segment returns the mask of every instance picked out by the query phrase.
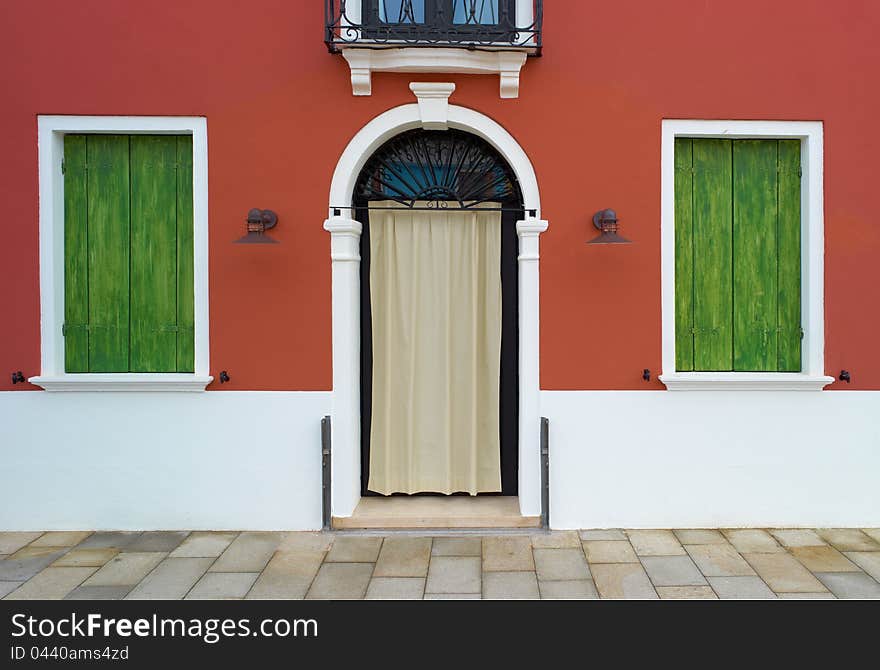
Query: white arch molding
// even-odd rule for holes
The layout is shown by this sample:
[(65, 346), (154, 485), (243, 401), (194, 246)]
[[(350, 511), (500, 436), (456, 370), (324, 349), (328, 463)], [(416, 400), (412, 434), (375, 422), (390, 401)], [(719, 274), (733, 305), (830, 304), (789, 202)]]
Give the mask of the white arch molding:
[(332, 341), (333, 375), (331, 474), (332, 480), (331, 512), (334, 517), (350, 517), (360, 499), (361, 482), (360, 443), (360, 270), (359, 241), (363, 226), (350, 217), (350, 210), (333, 208), (351, 205), (356, 181), (365, 162), (383, 143), (395, 135), (414, 128), (450, 127), (476, 134), (490, 143), (508, 162), (518, 178), (527, 218), (517, 222), (519, 291), (519, 457), (518, 490), (520, 509), (523, 516), (538, 516), (541, 510), (540, 466), (539, 365), (539, 235), (547, 229), (548, 223), (540, 218), (540, 200), (535, 172), (524, 150), (504, 128), (488, 117), (471, 109), (447, 104), (454, 84), (411, 84), (420, 104), (408, 104), (390, 109), (372, 120), (355, 135), (343, 152), (335, 169), (330, 190), (329, 215), (323, 226), (331, 235), (332, 287)]

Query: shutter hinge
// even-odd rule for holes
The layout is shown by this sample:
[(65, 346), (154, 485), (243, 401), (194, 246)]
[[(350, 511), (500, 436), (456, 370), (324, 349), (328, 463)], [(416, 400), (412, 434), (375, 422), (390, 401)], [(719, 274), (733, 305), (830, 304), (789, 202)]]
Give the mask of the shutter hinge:
[(799, 165), (797, 173), (800, 178), (802, 175), (802, 169)]
[(66, 164), (65, 160), (62, 159), (61, 166), (61, 172), (63, 176), (66, 172)]

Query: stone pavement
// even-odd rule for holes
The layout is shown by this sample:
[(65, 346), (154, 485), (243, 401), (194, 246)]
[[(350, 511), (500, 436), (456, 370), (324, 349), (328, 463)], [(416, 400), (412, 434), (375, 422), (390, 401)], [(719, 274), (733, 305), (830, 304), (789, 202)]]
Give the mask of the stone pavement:
[(0, 597), (7, 599), (489, 599), (580, 599), (613, 598), (646, 599), (880, 598), (880, 529), (738, 529), (730, 530), (591, 530), (520, 533), (422, 534), (373, 534), (302, 532), (0, 532)]

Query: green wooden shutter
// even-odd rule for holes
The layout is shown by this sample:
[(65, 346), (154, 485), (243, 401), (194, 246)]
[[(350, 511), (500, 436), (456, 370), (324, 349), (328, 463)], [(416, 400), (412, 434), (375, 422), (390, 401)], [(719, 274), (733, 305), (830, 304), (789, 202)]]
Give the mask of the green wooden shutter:
[(193, 185), (192, 136), (178, 136), (177, 141), (177, 326), (177, 372), (194, 372), (194, 310), (193, 227)]
[(94, 135), (87, 137), (88, 195), (88, 292), (89, 314), (89, 372), (121, 372), (129, 370), (129, 279), (130, 245), (129, 231), (130, 207), (129, 136)]
[(70, 372), (89, 372), (89, 334), (88, 330), (89, 316), (88, 287), (88, 211), (86, 157), (86, 136), (65, 136), (64, 157), (64, 201), (65, 297), (63, 333), (65, 344), (65, 371)]
[(779, 140), (778, 145), (778, 203), (777, 248), (778, 303), (777, 307), (778, 335), (778, 371), (801, 372), (801, 346), (802, 340), (801, 317), (801, 195), (800, 140)]
[(796, 140), (755, 140), (677, 139), (675, 148), (676, 366), (678, 371), (801, 371), (801, 267), (800, 142)]
[(732, 154), (730, 140), (694, 140), (693, 154), (694, 316), (694, 371), (728, 371), (733, 369), (732, 335), (733, 331), (732, 304), (732, 236), (731, 191)]
[(69, 372), (192, 372), (194, 368), (194, 335), (192, 141), (190, 136), (147, 136), (69, 135), (65, 137), (64, 181), (65, 187), (65, 370)]
[(692, 371), (694, 367), (694, 309), (693, 202), (693, 141), (688, 138), (676, 138), (675, 143), (675, 305), (675, 332), (676, 370), (681, 371)]
[(143, 135), (131, 137), (131, 367), (131, 372), (171, 372), (177, 370), (177, 181), (176, 164), (177, 158), (176, 137)]
[(775, 371), (777, 367), (777, 239), (777, 142), (764, 140), (737, 140), (733, 142), (734, 288), (734, 369), (738, 371)]

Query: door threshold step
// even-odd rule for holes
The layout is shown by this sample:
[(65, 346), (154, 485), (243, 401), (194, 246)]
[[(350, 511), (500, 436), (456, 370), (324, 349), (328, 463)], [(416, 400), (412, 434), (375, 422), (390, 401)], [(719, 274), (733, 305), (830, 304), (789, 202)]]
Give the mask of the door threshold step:
[(392, 497), (362, 497), (351, 517), (332, 517), (332, 527), (337, 530), (394, 529), (513, 529), (541, 527), (541, 516), (524, 517), (520, 514), (518, 498), (511, 496), (474, 497), (456, 496), (426, 496), (408, 497), (396, 496)]

